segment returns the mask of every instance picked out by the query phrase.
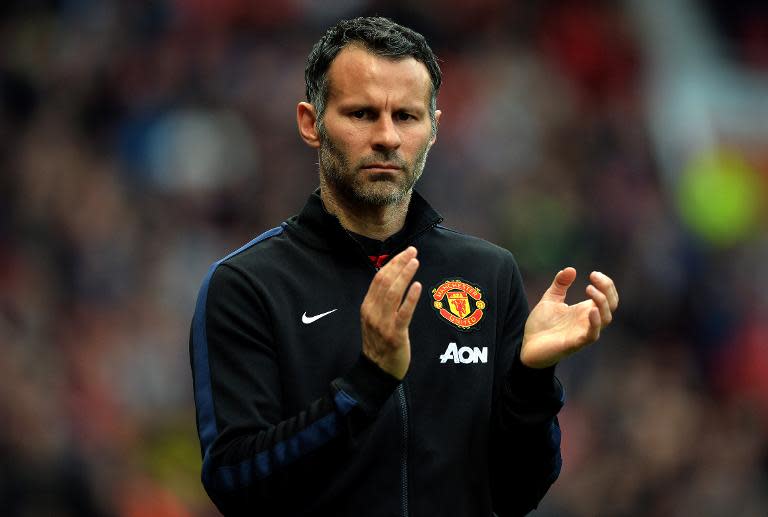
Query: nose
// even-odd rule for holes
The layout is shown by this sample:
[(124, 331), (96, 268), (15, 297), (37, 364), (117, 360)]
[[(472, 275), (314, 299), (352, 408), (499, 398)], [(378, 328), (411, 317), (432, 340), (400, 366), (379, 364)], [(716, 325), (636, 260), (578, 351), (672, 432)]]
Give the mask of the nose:
[(373, 127), (372, 142), (372, 147), (376, 150), (393, 150), (398, 148), (401, 144), (401, 137), (391, 117), (387, 116), (380, 116)]

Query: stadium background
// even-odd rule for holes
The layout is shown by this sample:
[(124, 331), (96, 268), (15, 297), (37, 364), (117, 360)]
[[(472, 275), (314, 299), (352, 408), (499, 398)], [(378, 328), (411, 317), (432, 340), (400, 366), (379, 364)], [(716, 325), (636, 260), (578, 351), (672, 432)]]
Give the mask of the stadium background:
[(765, 516), (768, 512), (768, 220), (768, 3), (756, 1), (406, 1), (84, 0), (31, 0), (0, 5), (0, 507), (4, 516), (204, 516), (216, 514), (201, 489), (187, 345), (189, 323), (199, 283), (211, 262), (298, 210), (316, 183), (316, 156), (299, 141), (294, 123), (295, 103), (303, 97), (303, 68), (310, 45), (339, 17), (376, 13), (390, 16), (424, 33), (441, 59), (445, 80), (438, 106), (444, 111), (439, 134), (420, 187), (452, 226), (506, 246), (517, 255), (533, 302), (561, 266), (575, 264), (581, 276), (570, 300), (583, 296), (585, 273), (596, 268), (614, 276), (623, 298), (617, 320), (598, 345), (569, 359), (558, 368), (569, 394), (563, 415), (565, 468), (536, 516)]

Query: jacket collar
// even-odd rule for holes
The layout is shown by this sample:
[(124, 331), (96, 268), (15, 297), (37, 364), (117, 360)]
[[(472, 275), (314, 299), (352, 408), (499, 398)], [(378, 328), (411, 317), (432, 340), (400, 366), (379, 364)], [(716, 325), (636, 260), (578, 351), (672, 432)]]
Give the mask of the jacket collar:
[[(299, 237), (314, 247), (325, 249), (339, 249), (348, 251), (350, 247), (361, 252), (361, 246), (341, 224), (335, 216), (325, 210), (320, 195), (320, 190), (316, 189), (309, 197), (302, 211), (288, 221), (288, 225), (294, 229)], [(383, 248), (388, 253), (395, 254), (409, 245), (422, 233), (440, 223), (443, 219), (418, 192), (413, 191), (404, 226), (399, 232), (384, 241)]]

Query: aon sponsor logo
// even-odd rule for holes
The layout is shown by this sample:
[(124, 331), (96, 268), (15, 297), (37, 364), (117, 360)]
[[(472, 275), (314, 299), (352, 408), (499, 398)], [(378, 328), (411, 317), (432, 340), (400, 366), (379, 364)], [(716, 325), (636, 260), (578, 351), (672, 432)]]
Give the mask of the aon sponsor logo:
[(472, 348), (465, 346), (458, 348), (456, 342), (451, 342), (448, 346), (445, 352), (440, 357), (440, 362), (445, 363), (449, 362), (466, 364), (471, 363), (487, 363), (488, 351), (487, 347), (474, 347)]

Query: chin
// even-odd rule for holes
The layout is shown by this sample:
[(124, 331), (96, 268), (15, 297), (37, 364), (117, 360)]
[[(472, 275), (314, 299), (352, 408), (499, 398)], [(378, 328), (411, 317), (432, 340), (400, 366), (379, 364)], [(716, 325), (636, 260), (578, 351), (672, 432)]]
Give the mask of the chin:
[(359, 203), (374, 206), (384, 206), (393, 205), (401, 202), (408, 192), (404, 190), (401, 186), (390, 182), (385, 182), (381, 181), (373, 184), (369, 183), (365, 185), (358, 185), (353, 189), (355, 200)]

